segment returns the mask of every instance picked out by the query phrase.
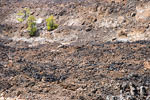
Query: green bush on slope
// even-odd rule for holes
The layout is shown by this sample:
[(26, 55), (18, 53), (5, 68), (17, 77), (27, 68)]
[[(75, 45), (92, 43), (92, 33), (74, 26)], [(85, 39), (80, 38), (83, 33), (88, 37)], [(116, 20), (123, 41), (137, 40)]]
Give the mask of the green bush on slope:
[(55, 20), (53, 16), (51, 15), (50, 17), (46, 19), (47, 25), (47, 30), (50, 31), (51, 31), (57, 28), (58, 26), (59, 25), (55, 23)]
[(29, 35), (31, 36), (35, 36), (35, 35), (37, 31), (36, 23), (35, 22), (36, 20), (34, 16), (29, 16), (28, 19), (27, 24), (28, 22), (28, 27)]
[(30, 16), (30, 9), (28, 8), (24, 8), (23, 11), (18, 11), (20, 12), (16, 14), (20, 17), (16, 19), (20, 22), (22, 22)]

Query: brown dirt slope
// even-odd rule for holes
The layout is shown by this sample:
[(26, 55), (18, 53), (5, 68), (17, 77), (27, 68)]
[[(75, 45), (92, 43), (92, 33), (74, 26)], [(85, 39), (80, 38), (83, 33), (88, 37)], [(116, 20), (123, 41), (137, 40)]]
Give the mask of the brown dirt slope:
[[(34, 100), (65, 100), (65, 98), (68, 100), (86, 100), (102, 100), (106, 98), (112, 98), (108, 96), (114, 95), (116, 98), (127, 98), (129, 95), (132, 98), (138, 98), (134, 100), (136, 100), (148, 98), (150, 85), (149, 74), (149, 67), (144, 66), (144, 63), (149, 61), (150, 57), (150, 43), (147, 41), (142, 41), (131, 43), (124, 43), (118, 42), (114, 43), (94, 44), (90, 44), (79, 46), (62, 46), (60, 47), (57, 43), (55, 44), (39, 45), (41, 46), (31, 48), (27, 47), (15, 46), (17, 47), (7, 45), (11, 42), (10, 41), (1, 39), (0, 49), (0, 64), (1, 68), (0, 81), (0, 91), (4, 93), (6, 96), (11, 97), (20, 96), (20, 97), (28, 100), (28, 98)], [(132, 88), (136, 88), (133, 92)], [(122, 94), (124, 97), (119, 96)], [(114, 100), (112, 99), (106, 99), (109, 100)], [(145, 90), (141, 90), (144, 88)], [(118, 99), (116, 100), (122, 100)]]

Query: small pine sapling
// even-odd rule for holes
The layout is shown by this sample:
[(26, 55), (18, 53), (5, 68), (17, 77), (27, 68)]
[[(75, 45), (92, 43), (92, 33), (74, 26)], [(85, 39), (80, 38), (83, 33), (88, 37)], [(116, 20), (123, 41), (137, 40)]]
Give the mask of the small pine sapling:
[(28, 8), (24, 8), (23, 11), (18, 11), (20, 12), (16, 14), (20, 17), (16, 19), (20, 22), (22, 22), (27, 19), (30, 15), (30, 9)]
[(28, 19), (27, 24), (28, 22), (28, 27), (29, 35), (31, 36), (35, 36), (35, 35), (37, 31), (36, 22), (35, 23), (36, 20), (34, 16), (29, 16)]
[(23, 13), (24, 13), (24, 17), (25, 19), (29, 17), (30, 15), (30, 9), (28, 8), (24, 8)]
[(55, 23), (55, 20), (53, 16), (51, 15), (50, 17), (46, 19), (47, 25), (47, 30), (50, 31), (51, 31), (57, 28), (58, 26), (59, 25)]
[(25, 20), (22, 18), (18, 18), (16, 19), (20, 22), (23, 22)]

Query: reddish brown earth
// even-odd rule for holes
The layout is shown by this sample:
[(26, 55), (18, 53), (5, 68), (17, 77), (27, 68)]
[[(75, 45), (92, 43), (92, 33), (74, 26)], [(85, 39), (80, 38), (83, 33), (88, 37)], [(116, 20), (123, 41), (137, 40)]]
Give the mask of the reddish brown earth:
[[(87, 0), (75, 1), (73, 0), (69, 2), (64, 0), (60, 1), (55, 0), (51, 1), (47, 0), (42, 1), (34, 0), (29, 1), (27, 0), (12, 1), (2, 0), (0, 3), (0, 44), (0, 92), (3, 97), (19, 98), (25, 100), (150, 100), (150, 63), (149, 20), (149, 14), (144, 14), (150, 10), (148, 6), (150, 1), (146, 0), (144, 1), (132, 0)], [(14, 14), (24, 6), (30, 7), (32, 9), (35, 16), (44, 18), (51, 14), (55, 15), (59, 28), (51, 33), (46, 34), (49, 36), (55, 36), (56, 41), (40, 44), (40, 39), (36, 46), (32, 42), (20, 40), (16, 41), (12, 38), (15, 36), (23, 37), (30, 39), (28, 35), (23, 32), (26, 26), (14, 23), (11, 16)], [(45, 27), (41, 25), (41, 29), (39, 29), (40, 36), (46, 31), (41, 30)], [(142, 17), (138, 11), (139, 9), (144, 9)], [(40, 14), (37, 8), (43, 8)], [(73, 36), (79, 37), (75, 40), (73, 40)], [(33, 38), (34, 39), (38, 38), (38, 36)], [(36, 14), (38, 11), (39, 15)]]
[[(149, 81), (149, 68), (144, 67), (144, 62), (149, 61), (150, 57), (150, 43), (145, 41), (138, 42), (132, 43), (108, 43), (98, 44), (100, 43), (92, 44), (88, 43), (88, 44), (80, 46), (64, 46), (60, 47), (59, 44), (53, 44), (41, 45), (37, 47), (32, 48), (26, 47), (24, 43), (18, 43), (17, 42), (18, 46), (12, 45), (8, 46), (11, 41), (1, 40), (0, 52), (1, 54), (1, 73), (0, 86), (1, 92), (4, 92), (5, 96), (10, 97), (19, 96), (22, 98), (32, 100), (38, 99), (39, 100), (72, 100), (70, 99), (76, 100), (80, 99), (85, 100), (104, 100), (98, 98), (105, 98), (109, 95), (119, 95), (122, 88), (120, 86), (125, 83), (127, 84), (131, 82), (136, 86), (137, 90), (137, 94), (133, 95), (133, 97), (138, 98), (143, 98), (139, 96), (141, 92), (137, 89), (143, 86), (147, 88), (146, 94), (149, 92), (150, 79)], [(126, 93), (130, 92), (130, 88), (127, 87), (127, 89), (123, 90), (123, 93), (126, 97)]]

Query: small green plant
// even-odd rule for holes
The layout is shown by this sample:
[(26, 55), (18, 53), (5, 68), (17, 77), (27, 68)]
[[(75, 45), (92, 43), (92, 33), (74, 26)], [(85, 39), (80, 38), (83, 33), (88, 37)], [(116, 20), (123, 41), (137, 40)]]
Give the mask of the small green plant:
[(57, 28), (58, 26), (59, 25), (55, 23), (55, 20), (53, 16), (51, 15), (50, 17), (46, 19), (47, 25), (47, 30), (50, 31), (51, 31)]
[(16, 14), (19, 16), (23, 16), (25, 14), (21, 12), (23, 11), (20, 11)]
[(25, 20), (22, 18), (18, 18), (16, 19), (20, 22), (23, 22)]
[(36, 20), (34, 16), (29, 16), (28, 19), (27, 24), (28, 22), (28, 27), (29, 35), (31, 36), (35, 36), (35, 35), (37, 31), (35, 20), (36, 22)]
[(23, 11), (18, 11), (20, 12), (16, 14), (20, 17), (16, 19), (20, 22), (22, 22), (30, 16), (30, 9), (28, 8), (24, 8)]
[(24, 18), (26, 18), (30, 16), (30, 9), (28, 8), (24, 8), (23, 12), (24, 14)]

